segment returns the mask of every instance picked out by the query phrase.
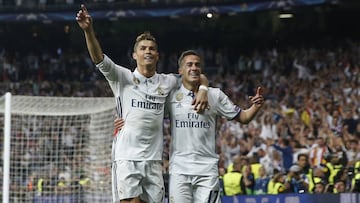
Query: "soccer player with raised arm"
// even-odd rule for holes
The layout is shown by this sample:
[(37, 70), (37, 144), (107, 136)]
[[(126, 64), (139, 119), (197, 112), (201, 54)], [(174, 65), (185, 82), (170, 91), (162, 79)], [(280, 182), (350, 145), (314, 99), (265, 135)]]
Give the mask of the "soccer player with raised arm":
[(192, 95), (197, 94), (199, 85), (202, 65), (202, 60), (199, 54), (191, 49), (182, 53), (178, 61), (179, 68), (179, 72), (182, 76), (182, 83), (181, 87), (171, 92), (166, 105), (169, 111), (171, 126), (171, 133), (170, 160), (169, 171), (170, 175), (169, 186), (169, 198), (171, 203), (211, 203), (220, 202), (218, 162), (219, 157), (215, 150), (216, 142), (216, 119), (220, 116), (224, 117), (230, 120), (234, 119), (239, 122), (246, 124), (251, 121), (264, 103), (264, 99), (261, 93), (261, 89), (259, 86), (255, 96), (250, 97), (251, 107), (244, 110), (236, 105), (218, 88), (209, 88), (208, 93), (208, 99), (209, 105), (207, 110), (200, 114), (194, 111), (191, 106), (192, 99)]
[[(253, 119), (264, 103), (264, 99), (261, 93), (261, 87), (257, 88), (256, 95), (249, 98), (252, 104), (248, 109), (242, 109), (236, 105), (218, 88), (209, 88), (208, 93), (208, 98), (209, 106), (204, 112), (200, 114), (194, 111), (191, 104), (193, 95), (198, 94), (201, 70), (203, 64), (200, 55), (191, 49), (182, 53), (178, 61), (179, 67), (179, 72), (182, 76), (182, 85), (178, 89), (174, 89), (170, 94), (166, 103), (166, 108), (169, 114), (171, 125), (170, 166), (169, 197), (171, 203), (221, 203), (219, 191), (219, 178), (218, 165), (219, 157), (215, 150), (216, 142), (216, 120), (220, 115), (230, 120), (233, 119), (244, 124), (248, 123)], [(122, 119), (115, 119), (114, 124), (116, 129), (122, 129)]]
[[(126, 68), (116, 64), (107, 56), (103, 52), (93, 28), (92, 19), (84, 5), (81, 5), (81, 9), (77, 13), (76, 19), (80, 27), (84, 32), (87, 46), (91, 59), (96, 65), (107, 80), (111, 88), (116, 99), (118, 109), (125, 120), (123, 128), (117, 134), (114, 138), (113, 147), (112, 179), (113, 195), (113, 202), (131, 202), (138, 203), (142, 202), (153, 203), (162, 203), (164, 196), (164, 185), (162, 173), (162, 165), (163, 125), (164, 109), (166, 98), (172, 89), (179, 86), (180, 82), (180, 78), (172, 74), (169, 75), (156, 73), (156, 67), (159, 57), (158, 47), (155, 38), (148, 32), (143, 33), (136, 38), (132, 57), (136, 61), (137, 67), (133, 72)], [(194, 101), (196, 111), (203, 111), (207, 106), (207, 87), (203, 87), (198, 97)], [(204, 75), (202, 81), (206, 86), (208, 82)]]

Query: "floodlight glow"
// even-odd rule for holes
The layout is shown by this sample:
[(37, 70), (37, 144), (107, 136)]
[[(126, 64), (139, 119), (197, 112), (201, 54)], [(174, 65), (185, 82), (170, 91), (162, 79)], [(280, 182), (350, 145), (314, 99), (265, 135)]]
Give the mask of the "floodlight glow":
[(285, 13), (283, 14), (279, 14), (279, 18), (284, 19), (288, 18), (292, 18), (293, 16), (293, 14), (289, 13)]

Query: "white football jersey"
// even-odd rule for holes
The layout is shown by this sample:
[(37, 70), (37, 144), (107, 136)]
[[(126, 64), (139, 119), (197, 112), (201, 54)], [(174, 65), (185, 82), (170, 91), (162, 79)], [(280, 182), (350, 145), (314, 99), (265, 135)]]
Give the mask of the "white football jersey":
[(216, 120), (218, 116), (223, 116), (229, 120), (234, 118), (239, 114), (241, 110), (237, 105), (233, 104), (227, 96), (218, 88), (209, 88), (208, 95), (209, 107), (211, 107), (202, 114), (198, 114), (193, 110), (191, 93), (183, 86), (171, 92), (168, 98), (167, 107), (169, 111), (171, 123), (171, 138), (172, 140), (170, 150), (170, 164), (169, 169), (171, 174), (198, 175), (209, 175), (218, 176), (218, 155), (216, 152)]
[(166, 98), (170, 92), (179, 82), (179, 77), (173, 74), (156, 74), (149, 78), (144, 77), (136, 69), (133, 73), (128, 69), (118, 65), (105, 55), (103, 61), (96, 65), (108, 81), (116, 99), (118, 110), (125, 121), (123, 128), (116, 135), (113, 145), (113, 160), (161, 160), (163, 147), (163, 124), (164, 110)]

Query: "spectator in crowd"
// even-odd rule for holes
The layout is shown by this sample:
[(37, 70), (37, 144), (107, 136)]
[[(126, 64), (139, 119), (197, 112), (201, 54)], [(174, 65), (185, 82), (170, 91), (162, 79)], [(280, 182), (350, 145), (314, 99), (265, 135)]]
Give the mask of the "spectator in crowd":
[(334, 190), (332, 191), (336, 194), (339, 193), (343, 193), (347, 192), (346, 187), (346, 181), (341, 179), (337, 181), (336, 181), (334, 185)]
[(279, 142), (277, 145), (276, 143), (272, 145), (274, 148), (282, 153), (281, 155), (282, 155), (283, 164), (285, 171), (288, 171), (291, 166), (293, 163), (293, 158), (292, 153), (293, 155), (293, 150), (291, 146), (290, 145), (290, 141), (286, 138), (281, 138), (280, 137)]
[(274, 169), (273, 165), (273, 161), (272, 158), (269, 153), (271, 152), (271, 149), (268, 149), (267, 145), (262, 143), (257, 152), (257, 156), (259, 157), (259, 161), (258, 159), (259, 164), (263, 166), (267, 175), (269, 175), (273, 174)]
[(324, 191), (331, 190), (332, 192), (332, 185), (328, 183), (327, 169), (324, 167), (315, 167), (317, 168), (313, 168), (312, 171), (311, 177), (309, 185), (309, 191), (313, 192), (315, 187), (316, 182), (320, 182), (320, 181), (326, 186), (326, 190)]
[(255, 182), (255, 176), (252, 170), (250, 162), (248, 158), (244, 158), (243, 166), (242, 171), (242, 175), (246, 191), (246, 194), (250, 194), (249, 195), (253, 194)]
[(268, 187), (268, 194), (278, 194), (285, 193), (287, 192), (289, 188), (289, 184), (287, 183), (286, 182), (286, 174), (282, 173), (284, 172), (280, 172), (276, 174), (275, 174), (273, 178), (270, 183), (272, 187)]
[(240, 155), (235, 155), (233, 158), (232, 163), (228, 165), (227, 169), (225, 170), (228, 172), (230, 172), (234, 170), (234, 166), (237, 162), (238, 163), (242, 164), (242, 159), (244, 158)]
[(345, 152), (342, 151), (341, 148), (335, 149), (337, 150), (341, 150), (338, 152), (334, 152), (330, 154), (327, 154), (325, 158), (326, 158), (326, 164), (324, 164), (328, 171), (329, 172), (328, 183), (333, 184), (338, 179), (339, 179), (344, 170), (347, 165), (347, 160), (345, 163), (342, 161), (340, 160), (346, 160), (346, 156)]
[(352, 108), (344, 108), (341, 112), (342, 118), (342, 126), (349, 134), (354, 135), (356, 128), (357, 124), (359, 123), (359, 119), (356, 119), (357, 116), (356, 111), (357, 111), (355, 107), (350, 107)]
[(306, 183), (304, 179), (301, 176), (301, 172), (302, 168), (296, 164), (295, 164), (291, 166), (289, 170), (287, 180), (289, 184), (289, 191), (287, 192), (294, 193), (304, 193), (308, 192), (308, 183)]
[(321, 178), (315, 177), (314, 179), (314, 183), (315, 185), (313, 191), (310, 191), (315, 194), (320, 194), (325, 193), (326, 189), (326, 185), (324, 181), (321, 180)]
[(313, 184), (312, 179), (312, 170), (310, 167), (309, 161), (308, 154), (298, 154), (297, 159), (297, 163), (296, 161), (297, 166), (299, 166), (301, 170), (300, 171), (300, 176), (304, 182), (305, 185), (306, 183), (307, 192), (312, 192), (308, 190), (311, 186), (309, 185)]
[(313, 148), (311, 150), (309, 155), (310, 163), (311, 167), (318, 167), (322, 164), (326, 163), (325, 156), (327, 154), (331, 154), (331, 149), (328, 147), (327, 142), (327, 135), (323, 133), (324, 134), (320, 134), (316, 139), (316, 143), (317, 145)]
[(351, 188), (350, 190), (351, 192), (355, 192), (359, 193), (360, 191), (360, 160), (356, 161), (352, 167), (353, 167), (353, 170), (355, 174), (352, 174), (353, 177), (351, 181)]
[(246, 194), (246, 189), (245, 184), (243, 179), (242, 168), (243, 167), (241, 163), (239, 162), (237, 162), (233, 164), (233, 170), (224, 174), (223, 178), (224, 186), (224, 192), (226, 196), (233, 196), (242, 194)]
[(345, 153), (347, 154), (340, 153), (342, 159), (346, 159), (341, 163), (345, 166), (347, 161), (352, 162), (356, 160), (358, 155), (358, 150), (359, 140), (357, 139), (349, 138), (349, 139), (344, 145), (342, 142), (338, 144), (339, 152), (344, 152), (343, 149), (344, 147), (345, 149)]
[(265, 167), (262, 165), (259, 169), (259, 178), (258, 176), (255, 180), (254, 190), (254, 194), (258, 194), (256, 195), (263, 194), (267, 194), (267, 189), (270, 178), (267, 174)]

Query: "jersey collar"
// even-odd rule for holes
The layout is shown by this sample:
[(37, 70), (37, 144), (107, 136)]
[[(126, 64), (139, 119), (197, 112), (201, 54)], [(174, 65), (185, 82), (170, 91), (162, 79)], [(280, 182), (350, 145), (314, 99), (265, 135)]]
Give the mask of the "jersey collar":
[(184, 95), (193, 97), (194, 96), (194, 92), (184, 87), (183, 83), (180, 88), (180, 90)]
[(136, 68), (133, 73), (134, 73), (134, 75), (138, 80), (139, 78), (140, 83), (155, 83), (156, 81), (157, 75), (156, 71), (155, 73), (152, 77), (148, 78), (142, 75), (137, 69), (138, 68)]

